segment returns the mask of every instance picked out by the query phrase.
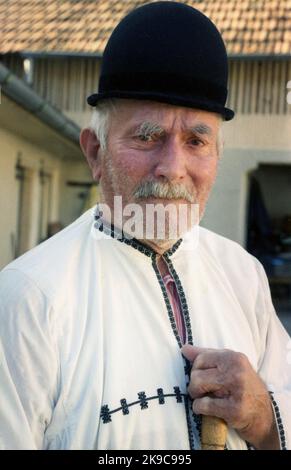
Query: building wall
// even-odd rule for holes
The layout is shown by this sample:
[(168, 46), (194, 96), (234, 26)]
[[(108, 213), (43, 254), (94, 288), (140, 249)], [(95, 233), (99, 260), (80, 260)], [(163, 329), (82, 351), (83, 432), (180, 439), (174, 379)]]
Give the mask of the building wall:
[(19, 54), (8, 54), (0, 56), (0, 60), (14, 73), (19, 77), (30, 84), (38, 94), (62, 111), (85, 112), (89, 107), (86, 101), (87, 96), (97, 91), (99, 79), (101, 62), (99, 58), (66, 57), (62, 56), (56, 57), (42, 57), (34, 58), (31, 63), (32, 68), (29, 77), (25, 75), (23, 63), (24, 59)]
[(265, 205), (269, 214), (274, 220), (282, 218), (282, 216), (291, 216), (291, 164), (280, 165), (276, 163), (275, 165), (262, 165), (256, 173), (256, 178), (260, 184)]
[[(47, 173), (51, 175), (51, 193), (48, 218), (48, 222), (55, 222), (60, 220), (59, 206), (60, 194), (60, 176), (61, 168), (60, 161), (51, 154), (10, 132), (6, 130), (0, 129), (0, 139), (1, 143), (0, 154), (0, 173), (1, 177), (0, 194), (0, 223), (1, 227), (0, 248), (0, 269), (13, 259), (17, 251), (18, 223), (18, 219), (21, 221), (22, 227), (25, 232), (25, 249), (29, 249), (39, 243), (39, 233), (41, 213), (40, 212), (41, 188), (40, 167)], [(21, 173), (16, 169), (17, 161), (25, 168), (29, 178), (25, 194), (22, 198), (23, 207), (26, 212), (23, 217), (19, 214), (20, 198), (19, 190), (20, 180), (16, 178), (16, 173)]]
[[(291, 165), (291, 141), (290, 136), (291, 120), (290, 116), (246, 116), (238, 115), (234, 120), (223, 125), (224, 129), (225, 148), (223, 156), (220, 162), (217, 179), (209, 200), (202, 225), (245, 246), (246, 236), (246, 215), (248, 196), (248, 178), (251, 172), (257, 169), (259, 165), (264, 163), (273, 164), (282, 164)], [(276, 182), (274, 179), (272, 186), (272, 194), (282, 191), (280, 187), (275, 187)], [(271, 177), (268, 181), (271, 185)]]
[[(286, 101), (287, 89), (287, 83), (291, 78), (291, 59), (283, 58), (277, 58), (268, 57), (261, 59), (244, 57), (240, 59), (230, 58), (229, 63), (228, 106), (235, 110), (239, 115), (291, 115), (291, 108)], [(97, 91), (101, 66), (101, 59), (97, 57), (40, 57), (33, 59), (32, 86), (38, 93), (73, 119), (82, 126), (87, 121), (90, 114), (90, 107), (85, 100), (88, 95)], [(0, 57), (5, 64), (21, 78), (25, 79), (21, 57), (11, 54)]]
[(60, 219), (64, 225), (68, 225), (73, 221), (80, 216), (84, 209), (86, 200), (89, 192), (92, 181), (91, 173), (84, 157), (84, 160), (79, 162), (63, 161), (61, 167), (61, 186), (62, 190), (60, 204)]
[(63, 111), (86, 111), (88, 107), (86, 100), (87, 96), (97, 91), (100, 72), (100, 59), (92, 58), (38, 58), (34, 62), (33, 85), (38, 94), (45, 97), (48, 101), (56, 106)]
[(286, 99), (287, 91), (287, 83), (290, 79), (291, 75), (291, 60), (284, 58), (269, 58), (267, 57), (263, 60), (250, 59), (246, 57), (242, 59), (230, 59), (229, 64), (229, 84), (228, 105), (241, 115), (291, 115), (291, 108), (288, 104)]

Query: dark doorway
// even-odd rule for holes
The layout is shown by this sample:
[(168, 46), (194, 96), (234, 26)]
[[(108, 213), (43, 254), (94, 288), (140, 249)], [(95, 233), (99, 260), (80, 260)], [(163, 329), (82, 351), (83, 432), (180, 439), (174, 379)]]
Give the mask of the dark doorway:
[(287, 329), (291, 332), (291, 165), (262, 164), (249, 175), (249, 191), (247, 219), (247, 250), (261, 261), (267, 273), (271, 290), (273, 302), (277, 312)]

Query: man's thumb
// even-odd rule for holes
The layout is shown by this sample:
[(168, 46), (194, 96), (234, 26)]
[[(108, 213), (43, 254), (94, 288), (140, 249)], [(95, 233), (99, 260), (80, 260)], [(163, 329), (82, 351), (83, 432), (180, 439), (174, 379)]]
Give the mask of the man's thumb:
[(185, 344), (181, 349), (181, 351), (182, 355), (192, 363), (193, 363), (197, 356), (202, 352), (202, 348), (196, 347), (189, 344)]

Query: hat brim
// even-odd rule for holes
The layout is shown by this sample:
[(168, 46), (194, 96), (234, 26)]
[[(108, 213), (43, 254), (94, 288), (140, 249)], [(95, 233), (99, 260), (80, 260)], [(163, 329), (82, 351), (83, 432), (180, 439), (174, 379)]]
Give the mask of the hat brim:
[(219, 114), (227, 121), (232, 120), (235, 114), (234, 111), (226, 107), (219, 105), (208, 100), (203, 100), (190, 96), (188, 97), (161, 93), (134, 91), (125, 91), (113, 90), (109, 92), (97, 93), (90, 95), (87, 99), (87, 103), (91, 106), (96, 107), (101, 100), (112, 98), (128, 99), (143, 100), (147, 100), (170, 104), (178, 106), (193, 108), (199, 109)]

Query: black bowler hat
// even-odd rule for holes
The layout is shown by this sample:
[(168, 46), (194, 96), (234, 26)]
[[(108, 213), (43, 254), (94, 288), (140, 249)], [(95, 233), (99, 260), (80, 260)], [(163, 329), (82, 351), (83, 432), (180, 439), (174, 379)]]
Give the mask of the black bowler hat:
[(150, 100), (188, 107), (201, 109), (221, 114), (226, 121), (234, 118), (234, 112), (226, 107), (228, 67), (226, 49), (220, 33), (210, 19), (199, 11), (185, 4), (171, 1), (160, 1), (144, 5), (134, 10), (125, 17), (121, 21), (114, 30), (104, 50), (98, 93), (90, 95), (87, 99), (88, 104), (96, 106), (100, 100), (108, 98), (120, 98), (146, 100)]

